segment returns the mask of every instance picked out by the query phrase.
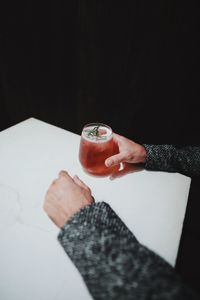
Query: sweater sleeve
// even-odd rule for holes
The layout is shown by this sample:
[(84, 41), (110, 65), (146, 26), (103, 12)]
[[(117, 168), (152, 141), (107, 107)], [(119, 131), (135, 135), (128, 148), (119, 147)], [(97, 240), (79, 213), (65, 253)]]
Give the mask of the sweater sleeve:
[(80, 272), (90, 292), (94, 299), (102, 300), (107, 299), (111, 300), (115, 299), (120, 300), (136, 299), (139, 300), (168, 299), (172, 300), (177, 299), (198, 299), (195, 294), (182, 284), (181, 280), (172, 267), (157, 255), (140, 244), (135, 237), (110, 207), (109, 205), (103, 202), (99, 202), (86, 207), (73, 216), (65, 225), (60, 232), (58, 238), (62, 246)]
[(147, 152), (147, 157), (145, 167), (148, 170), (160, 171), (173, 172), (178, 172), (187, 176), (191, 177), (200, 175), (200, 147), (194, 146), (188, 146), (179, 148), (172, 145), (151, 145), (143, 144)]

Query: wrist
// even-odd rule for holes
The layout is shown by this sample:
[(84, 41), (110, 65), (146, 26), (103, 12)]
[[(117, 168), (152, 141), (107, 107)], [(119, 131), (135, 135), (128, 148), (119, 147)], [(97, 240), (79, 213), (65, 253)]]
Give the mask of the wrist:
[(147, 159), (147, 153), (146, 149), (144, 145), (141, 145), (141, 162), (145, 164)]
[(94, 230), (98, 227), (99, 228), (109, 228), (113, 231), (117, 231), (119, 234), (125, 231), (129, 234), (130, 232), (123, 222), (116, 214), (108, 204), (104, 202), (97, 202), (86, 206), (81, 209), (72, 216), (64, 225), (61, 229), (58, 238), (61, 241), (65, 235), (65, 239), (69, 234), (74, 238), (76, 238), (76, 234), (72, 234), (73, 230), (77, 232), (77, 237), (88, 233), (88, 228), (90, 228), (90, 231)]

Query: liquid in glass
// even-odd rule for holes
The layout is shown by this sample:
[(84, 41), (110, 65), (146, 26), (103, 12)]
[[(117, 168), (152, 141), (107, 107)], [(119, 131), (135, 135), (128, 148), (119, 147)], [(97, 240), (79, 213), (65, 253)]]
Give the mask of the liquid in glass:
[(102, 176), (106, 176), (112, 173), (118, 169), (118, 167), (107, 167), (105, 164), (105, 160), (109, 157), (117, 153), (118, 153), (118, 148), (116, 144), (113, 139), (113, 135), (112, 130), (109, 126), (101, 123), (93, 123), (84, 126), (81, 137), (79, 153), (79, 159), (84, 171), (93, 175)]

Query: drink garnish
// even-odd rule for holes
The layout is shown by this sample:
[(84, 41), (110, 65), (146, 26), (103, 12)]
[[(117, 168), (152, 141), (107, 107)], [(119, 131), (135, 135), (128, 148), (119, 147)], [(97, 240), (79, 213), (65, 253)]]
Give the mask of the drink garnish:
[(94, 127), (90, 130), (88, 132), (88, 136), (94, 136), (99, 137), (100, 134), (99, 129), (100, 126), (96, 126)]
[(95, 126), (91, 129), (86, 129), (85, 132), (87, 135), (87, 137), (93, 140), (104, 140), (106, 139), (107, 131), (106, 129), (101, 128), (100, 129), (101, 125), (96, 125), (98, 126)]

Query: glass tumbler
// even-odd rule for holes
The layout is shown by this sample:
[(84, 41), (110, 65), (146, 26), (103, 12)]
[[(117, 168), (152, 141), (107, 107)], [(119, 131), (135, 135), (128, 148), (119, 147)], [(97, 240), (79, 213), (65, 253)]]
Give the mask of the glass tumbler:
[(105, 166), (105, 160), (109, 157), (113, 155), (118, 153), (118, 148), (116, 144), (113, 139), (113, 133), (111, 127), (102, 123), (91, 123), (84, 126), (82, 131), (80, 143), (79, 154), (79, 160), (85, 172), (93, 175), (100, 176), (106, 176), (111, 174), (118, 169), (118, 166), (110, 167)]

